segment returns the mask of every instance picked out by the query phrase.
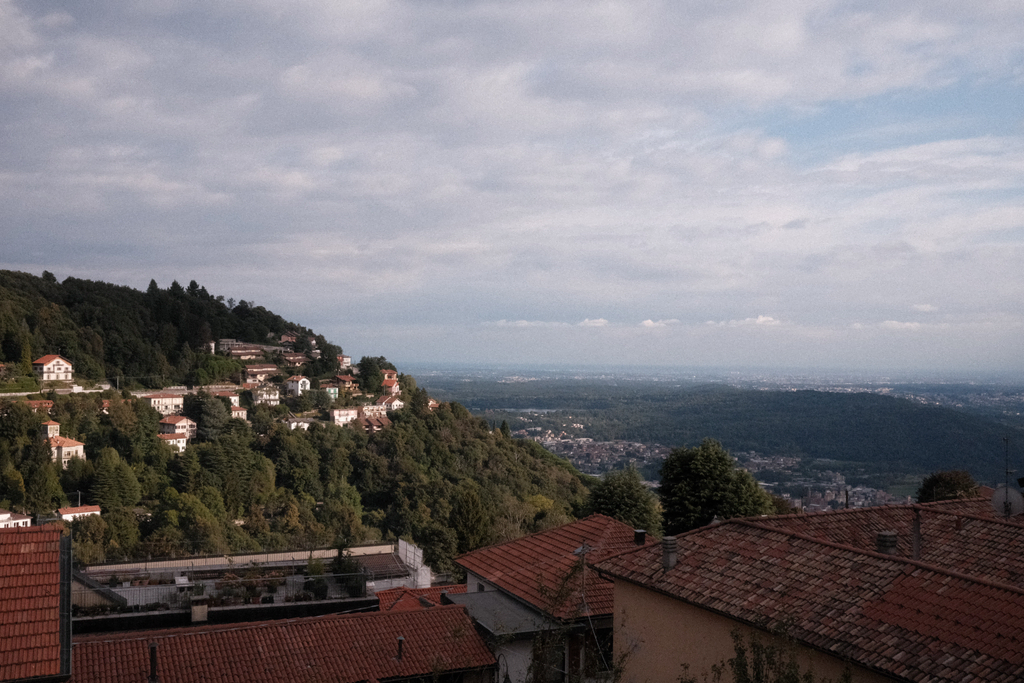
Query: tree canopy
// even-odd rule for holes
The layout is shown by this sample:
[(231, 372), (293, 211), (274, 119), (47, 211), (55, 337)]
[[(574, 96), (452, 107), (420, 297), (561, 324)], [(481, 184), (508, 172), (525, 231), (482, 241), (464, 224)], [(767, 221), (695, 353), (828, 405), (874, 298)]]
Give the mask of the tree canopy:
[(973, 498), (978, 494), (978, 485), (968, 472), (963, 470), (951, 470), (932, 473), (924, 479), (916, 494), (918, 503), (932, 502), (952, 499)]
[(661, 526), (661, 510), (656, 496), (644, 484), (640, 474), (634, 467), (610, 473), (592, 487), (586, 505), (587, 513), (600, 513), (614, 518), (637, 529), (643, 529), (655, 536), (660, 536)]
[(724, 519), (772, 513), (773, 507), (770, 496), (761, 489), (751, 474), (736, 467), (732, 458), (719, 442), (706, 438), (699, 447), (691, 448), (674, 449), (662, 466), (659, 493), (662, 502), (665, 534), (677, 534), (710, 524), (715, 518)]

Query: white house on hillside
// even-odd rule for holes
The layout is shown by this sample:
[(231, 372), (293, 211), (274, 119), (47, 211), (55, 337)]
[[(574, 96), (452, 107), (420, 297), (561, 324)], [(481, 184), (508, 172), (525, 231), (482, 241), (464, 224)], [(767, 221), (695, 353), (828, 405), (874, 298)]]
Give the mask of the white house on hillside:
[(34, 372), (41, 381), (72, 381), (73, 367), (71, 362), (59, 355), (46, 355), (32, 362)]
[(294, 396), (299, 396), (304, 392), (310, 390), (310, 380), (303, 376), (291, 376), (286, 381), (286, 389), (288, 394)]
[(197, 423), (186, 417), (178, 415), (171, 415), (160, 420), (159, 427), (161, 434), (176, 434), (184, 436), (187, 438), (195, 438), (197, 431)]
[(183, 409), (183, 395), (164, 393), (162, 394), (153, 394), (140, 397), (145, 401), (153, 408), (163, 415), (170, 415), (179, 414)]

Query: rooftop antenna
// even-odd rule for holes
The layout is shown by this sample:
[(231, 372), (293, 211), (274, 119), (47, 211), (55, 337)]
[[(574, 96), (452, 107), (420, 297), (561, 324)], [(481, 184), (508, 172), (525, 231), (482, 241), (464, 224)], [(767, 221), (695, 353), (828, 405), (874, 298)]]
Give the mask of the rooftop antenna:
[(1004, 436), (1005, 456), (1005, 474), (1004, 485), (997, 488), (991, 499), (992, 506), (996, 514), (1002, 514), (1005, 519), (1024, 513), (1024, 497), (1021, 492), (1009, 486), (1009, 477), (1014, 471), (1009, 468), (1009, 453), (1008, 448), (1009, 438)]

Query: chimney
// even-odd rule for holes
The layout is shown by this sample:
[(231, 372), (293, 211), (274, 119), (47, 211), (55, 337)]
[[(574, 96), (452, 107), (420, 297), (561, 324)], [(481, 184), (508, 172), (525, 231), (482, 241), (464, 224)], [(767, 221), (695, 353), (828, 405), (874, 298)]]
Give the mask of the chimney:
[(149, 647), (150, 649), (150, 674), (148, 679), (148, 683), (161, 683), (157, 671), (157, 642), (151, 642)]
[(897, 551), (897, 534), (893, 531), (882, 531), (877, 534), (876, 541), (876, 550), (880, 553), (890, 555), (895, 555)]
[(634, 544), (638, 546), (643, 546), (646, 541), (646, 530), (640, 529), (634, 529)]
[(677, 562), (677, 540), (675, 536), (666, 536), (662, 538), (663, 556), (662, 563), (663, 569), (668, 570), (674, 567)]
[(405, 639), (402, 635), (397, 638), (398, 642), (398, 648), (397, 659), (401, 662), (403, 655), (403, 648)]

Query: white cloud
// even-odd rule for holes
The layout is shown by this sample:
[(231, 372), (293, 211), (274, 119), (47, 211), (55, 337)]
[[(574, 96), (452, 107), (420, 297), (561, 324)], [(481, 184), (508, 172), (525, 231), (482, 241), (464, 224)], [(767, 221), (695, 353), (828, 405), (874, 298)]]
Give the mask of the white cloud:
[(640, 323), (640, 327), (651, 328), (667, 327), (671, 325), (679, 325), (682, 321), (676, 319), (659, 320), (655, 321), (648, 319)]
[(706, 325), (735, 327), (740, 326), (774, 326), (781, 325), (781, 321), (769, 316), (759, 315), (760, 316), (737, 320), (717, 321), (707, 321)]
[(579, 327), (604, 327), (609, 324), (607, 320), (602, 318), (594, 319), (590, 319), (588, 318), (579, 323)]
[(917, 331), (922, 328), (922, 324), (918, 322), (904, 322), (891, 320), (887, 320), (880, 323), (879, 327), (890, 330), (905, 331)]

